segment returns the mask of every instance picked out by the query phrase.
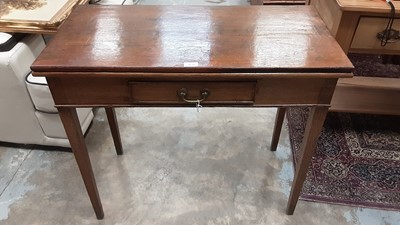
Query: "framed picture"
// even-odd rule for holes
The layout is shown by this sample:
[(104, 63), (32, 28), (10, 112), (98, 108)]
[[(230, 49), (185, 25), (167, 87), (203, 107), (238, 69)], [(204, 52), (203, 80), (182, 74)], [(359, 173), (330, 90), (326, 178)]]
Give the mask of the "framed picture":
[(55, 33), (60, 25), (61, 25), (71, 12), (75, 5), (85, 4), (90, 0), (0, 0), (0, 32), (9, 32), (32, 33), (41, 33), (48, 34)]

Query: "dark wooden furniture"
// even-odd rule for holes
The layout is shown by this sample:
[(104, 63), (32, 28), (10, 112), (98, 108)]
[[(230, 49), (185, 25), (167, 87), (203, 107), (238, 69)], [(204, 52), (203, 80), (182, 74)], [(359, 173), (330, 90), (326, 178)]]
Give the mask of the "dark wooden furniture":
[[(118, 154), (123, 154), (113, 107), (154, 106), (194, 106), (199, 102), (205, 106), (279, 107), (300, 106), (310, 106), (311, 111), (306, 130), (301, 157), (297, 166), (287, 210), (287, 214), (293, 214), (317, 140), (325, 118), (338, 77), (352, 77), (352, 65), (313, 8), (306, 6), (287, 9), (283, 7), (176, 7), (154, 6), (78, 6), (32, 66), (35, 76), (42, 76), (46, 77), (61, 117), (97, 217), (100, 219), (104, 216), (101, 203), (86, 147), (76, 114), (76, 107), (107, 107), (107, 113)], [(279, 128), (274, 134), (272, 148), (276, 149)], [(277, 125), (281, 124), (283, 110), (279, 110)]]
[[(346, 53), (360, 53), (377, 54), (400, 55), (400, 39), (393, 40), (387, 43), (386, 46), (381, 46), (381, 42), (377, 37), (377, 33), (382, 32), (386, 27), (390, 13), (390, 7), (385, 1), (379, 0), (311, 0), (311, 5), (314, 6), (332, 34)], [(400, 79), (396, 78), (385, 78), (385, 74), (371, 74), (371, 77), (355, 77), (351, 79), (339, 79), (338, 84), (333, 97), (330, 110), (346, 112), (369, 113), (379, 114), (400, 115)], [(400, 1), (392, 1), (396, 8), (396, 14), (392, 29), (400, 31)]]

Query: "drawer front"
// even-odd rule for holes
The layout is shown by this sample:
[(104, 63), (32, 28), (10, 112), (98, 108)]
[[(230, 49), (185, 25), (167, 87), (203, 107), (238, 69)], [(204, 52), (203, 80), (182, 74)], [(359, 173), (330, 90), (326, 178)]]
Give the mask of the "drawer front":
[[(385, 30), (388, 22), (388, 18), (374, 17), (361, 17), (358, 24), (351, 46), (351, 49), (366, 49), (381, 50), (400, 51), (400, 39), (394, 40), (393, 42), (389, 41), (383, 48), (381, 45), (381, 41), (377, 38), (377, 34)], [(400, 30), (400, 19), (395, 19), (393, 24), (392, 29), (396, 30)]]
[(201, 93), (207, 92), (208, 94), (205, 99), (205, 100), (200, 103), (205, 105), (209, 104), (213, 105), (215, 104), (219, 105), (228, 104), (253, 104), (256, 86), (256, 82), (130, 82), (131, 100), (133, 104), (171, 104), (182, 105), (191, 104), (184, 101), (178, 94), (185, 90), (186, 95), (183, 97), (188, 100), (200, 100), (205, 97)]

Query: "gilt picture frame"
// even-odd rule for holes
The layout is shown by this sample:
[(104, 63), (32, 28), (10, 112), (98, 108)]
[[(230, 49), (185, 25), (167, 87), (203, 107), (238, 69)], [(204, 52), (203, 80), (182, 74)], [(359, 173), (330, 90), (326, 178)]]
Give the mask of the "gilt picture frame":
[(0, 32), (19, 33), (33, 33), (50, 34), (55, 33), (71, 12), (74, 6), (85, 4), (90, 0), (0, 0)]

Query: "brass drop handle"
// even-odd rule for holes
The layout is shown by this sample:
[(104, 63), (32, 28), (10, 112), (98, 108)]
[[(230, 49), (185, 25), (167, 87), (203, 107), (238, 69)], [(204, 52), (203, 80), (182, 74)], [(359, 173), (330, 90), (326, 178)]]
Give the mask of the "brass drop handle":
[(210, 94), (210, 91), (207, 89), (202, 89), (199, 94), (200, 96), (200, 98), (198, 99), (187, 99), (188, 92), (186, 88), (181, 88), (181, 89), (177, 91), (177, 95), (184, 101), (190, 103), (196, 103), (198, 104), (203, 101), (207, 99)]

